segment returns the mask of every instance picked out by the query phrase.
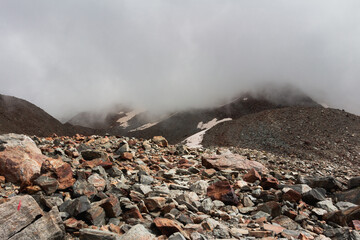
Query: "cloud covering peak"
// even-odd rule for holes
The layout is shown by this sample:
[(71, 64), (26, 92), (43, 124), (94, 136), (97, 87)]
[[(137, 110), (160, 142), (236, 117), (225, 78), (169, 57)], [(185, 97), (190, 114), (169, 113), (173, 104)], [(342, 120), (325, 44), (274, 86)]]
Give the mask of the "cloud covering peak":
[(97, 1), (93, 0), (63, 1), (18, 1), (6, 0), (0, 2), (0, 74), (2, 93), (24, 98), (36, 104), (57, 118), (68, 117), (80, 111), (96, 109), (119, 103), (131, 103), (144, 108), (169, 110), (177, 108), (208, 106), (222, 99), (269, 84), (290, 84), (300, 89), (318, 101), (326, 103), (332, 107), (342, 108), (360, 115), (360, 27), (360, 2), (355, 0), (344, 1), (324, 0), (311, 1), (295, 0), (254, 1), (230, 0), (168, 1), (162, 0)]

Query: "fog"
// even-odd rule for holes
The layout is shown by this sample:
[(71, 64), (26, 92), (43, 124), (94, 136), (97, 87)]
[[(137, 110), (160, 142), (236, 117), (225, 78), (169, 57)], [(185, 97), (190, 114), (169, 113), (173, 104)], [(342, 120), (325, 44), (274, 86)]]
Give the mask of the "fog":
[(82, 111), (104, 109), (113, 104), (129, 104), (151, 110), (170, 110), (209, 106), (243, 92), (254, 91), (259, 87), (273, 85), (291, 85), (301, 90), (320, 103), (325, 103), (331, 107), (344, 109), (353, 113), (360, 114), (360, 8), (360, 0), (337, 1), (329, 0), (308, 1), (300, 0), (190, 0), (151, 0), (138, 0), (120, 1), (100, 0), (54, 1), (0, 0), (0, 73), (1, 93), (23, 98), (37, 105), (59, 119), (64, 119)]

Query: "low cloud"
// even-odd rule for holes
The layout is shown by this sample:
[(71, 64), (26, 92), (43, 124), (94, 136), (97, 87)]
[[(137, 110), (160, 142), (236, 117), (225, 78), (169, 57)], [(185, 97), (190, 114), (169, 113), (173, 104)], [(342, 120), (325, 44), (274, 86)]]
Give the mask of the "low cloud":
[(170, 110), (213, 105), (221, 100), (268, 85), (293, 85), (319, 102), (355, 113), (360, 115), (360, 28), (359, 1), (354, 0), (344, 1), (322, 0), (313, 1), (259, 0), (255, 1), (227, 0), (172, 1), (146, 0), (112, 1), (108, 0), (98, 1), (81, 0), (75, 1), (18, 1), (6, 0), (0, 2), (0, 74), (2, 93), (24, 98), (36, 104), (59, 119), (67, 118), (78, 112), (106, 108), (113, 104), (128, 104), (154, 110)]

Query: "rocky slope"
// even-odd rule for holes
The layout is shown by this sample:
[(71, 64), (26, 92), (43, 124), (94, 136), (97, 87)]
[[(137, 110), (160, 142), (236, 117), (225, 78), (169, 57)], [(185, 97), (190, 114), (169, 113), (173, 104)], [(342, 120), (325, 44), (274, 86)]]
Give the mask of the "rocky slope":
[(350, 165), (336, 162), (311, 161), (243, 148), (206, 148), (188, 149), (183, 144), (169, 145), (164, 137), (154, 137), (150, 140), (140, 140), (135, 138), (105, 137), (96, 136), (54, 137), (42, 138), (11, 134), (0, 136), (0, 239), (120, 239), (124, 240), (153, 239), (189, 239), (193, 240), (222, 239), (360, 239), (360, 169)]
[(321, 159), (330, 162), (336, 162), (340, 164), (348, 162), (354, 166), (360, 166), (360, 117), (339, 110), (313, 107), (292, 107), (265, 111), (254, 114), (247, 115), (236, 120), (218, 124), (210, 130), (206, 132), (203, 142), (204, 146), (220, 145), (223, 146), (234, 146), (268, 151), (279, 154), (298, 157), (302, 159)]

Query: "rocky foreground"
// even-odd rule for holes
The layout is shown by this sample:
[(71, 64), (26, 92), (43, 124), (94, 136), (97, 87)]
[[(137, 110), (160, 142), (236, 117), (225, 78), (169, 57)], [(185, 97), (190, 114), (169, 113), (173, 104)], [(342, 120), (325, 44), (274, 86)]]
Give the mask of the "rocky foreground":
[(0, 136), (0, 239), (121, 239), (126, 240), (169, 239), (173, 240), (242, 239), (360, 239), (360, 180), (359, 167), (350, 162), (328, 162), (281, 157), (266, 152), (236, 148), (216, 148), (188, 149), (183, 145), (169, 145), (164, 137), (155, 137), (150, 140), (132, 139), (112, 136), (104, 137), (95, 136), (87, 137), (78, 135), (74, 137), (31, 138), (24, 135), (7, 134)]

